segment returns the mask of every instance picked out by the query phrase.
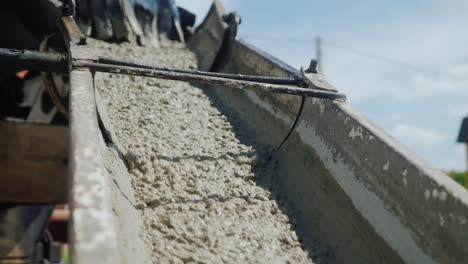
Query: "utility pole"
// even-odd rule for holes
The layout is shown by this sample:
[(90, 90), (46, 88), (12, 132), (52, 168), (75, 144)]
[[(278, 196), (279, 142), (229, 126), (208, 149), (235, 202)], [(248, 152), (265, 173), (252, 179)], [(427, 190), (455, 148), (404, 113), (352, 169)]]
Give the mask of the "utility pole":
[(322, 40), (320, 36), (316, 36), (315, 42), (316, 52), (316, 59), (318, 63), (318, 70), (323, 73), (323, 69), (322, 52)]

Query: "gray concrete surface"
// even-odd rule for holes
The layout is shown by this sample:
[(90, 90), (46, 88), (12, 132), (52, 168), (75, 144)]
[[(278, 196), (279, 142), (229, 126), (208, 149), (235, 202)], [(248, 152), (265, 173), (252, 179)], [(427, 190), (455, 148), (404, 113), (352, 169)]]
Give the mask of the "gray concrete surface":
[[(323, 264), (328, 258), (328, 250), (318, 242), (296, 231), (296, 213), (289, 205), (278, 184), (276, 173), (277, 162), (271, 155), (271, 145), (262, 143), (267, 136), (277, 138), (277, 134), (259, 135), (248, 133), (239, 117), (233, 116), (226, 117), (221, 106), (215, 105), (203, 91), (186, 83), (128, 76), (104, 74), (97, 79), (96, 85), (104, 106), (109, 114), (109, 119), (103, 118), (105, 137), (115, 145), (108, 152), (106, 166), (114, 180), (114, 211), (118, 224), (119, 246), (128, 260), (135, 255), (135, 243), (130, 244), (131, 239), (139, 239), (129, 230), (136, 230), (151, 251), (152, 263), (311, 263), (315, 260)], [(127, 44), (113, 45), (98, 42), (100, 55), (136, 60), (170, 67), (196, 68), (195, 56), (182, 46), (174, 43), (164, 43), (161, 49), (135, 47)], [(136, 209), (141, 214), (141, 223), (134, 221), (135, 226), (128, 226), (136, 216)], [(129, 190), (123, 175), (129, 176), (133, 192)]]

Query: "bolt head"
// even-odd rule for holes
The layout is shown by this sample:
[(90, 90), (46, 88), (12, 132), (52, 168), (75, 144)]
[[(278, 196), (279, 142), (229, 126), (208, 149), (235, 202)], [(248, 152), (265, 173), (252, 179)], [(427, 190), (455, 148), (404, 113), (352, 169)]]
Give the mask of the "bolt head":
[(82, 35), (78, 41), (77, 45), (86, 45), (87, 43), (87, 38), (83, 36)]
[(317, 73), (318, 71), (318, 61), (314, 59), (312, 59), (310, 63), (309, 68), (308, 67), (307, 71), (313, 73)]

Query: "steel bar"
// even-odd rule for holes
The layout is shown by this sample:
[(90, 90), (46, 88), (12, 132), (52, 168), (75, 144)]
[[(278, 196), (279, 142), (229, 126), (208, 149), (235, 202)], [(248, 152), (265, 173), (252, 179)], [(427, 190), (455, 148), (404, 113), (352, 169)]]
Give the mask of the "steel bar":
[[(255, 90), (260, 91), (330, 99), (345, 98), (345, 95), (333, 91), (329, 91), (307, 88), (300, 88), (292, 85), (298, 85), (302, 80), (291, 78), (281, 78), (261, 76), (242, 75), (196, 71), (154, 66), (100, 57), (97, 62), (91, 62), (91, 60), (72, 60), (72, 68), (88, 68), (93, 71), (142, 76), (204, 84), (226, 87)], [(0, 49), (0, 58), (1, 64), (0, 69), (17, 70), (22, 70), (26, 69), (47, 72), (67, 72), (68, 68), (68, 64), (67, 55), (58, 53), (23, 50)]]
[[(43, 52), (27, 50), (22, 50), (4, 49), (0, 48), (0, 61), (2, 62), (0, 69), (11, 70), (22, 70), (27, 69), (32, 70), (52, 72), (67, 72), (67, 55), (53, 52)], [(266, 83), (289, 85), (299, 85), (303, 83), (303, 78), (285, 78), (262, 76), (245, 75), (239, 74), (220, 73), (192, 70), (188, 70), (150, 65), (140, 63), (124, 61), (105, 57), (99, 57), (98, 62), (100, 63), (141, 68), (180, 73), (195, 74), (199, 75), (232, 79)]]
[(67, 55), (59, 53), (53, 52), (45, 52), (26, 50), (20, 50), (8, 49), (0, 48), (0, 70), (11, 71), (18, 71), (27, 69), (36, 71), (59, 72), (68, 72), (68, 64)]
[(180, 73), (195, 74), (205, 76), (217, 77), (224, 78), (257, 82), (276, 84), (293, 85), (299, 85), (303, 83), (303, 78), (283, 78), (262, 76), (248, 75), (237, 74), (221, 73), (210, 72), (194, 70), (188, 70), (166, 67), (157, 66), (125, 61), (104, 57), (99, 57), (98, 61), (99, 63), (116, 65), (157, 70), (162, 71), (175, 72)]
[(84, 61), (72, 61), (72, 68), (87, 68), (93, 71), (120, 74), (158, 78), (171, 80), (182, 81), (193, 83), (205, 84), (217, 86), (228, 87), (242, 89), (247, 89), (266, 92), (270, 92), (294, 95), (333, 99), (345, 98), (345, 95), (339, 93), (307, 88), (300, 88), (292, 86), (286, 86), (256, 82), (215, 77), (203, 76), (192, 74), (154, 70), (152, 69), (136, 68), (125, 66), (103, 64), (99, 63)]

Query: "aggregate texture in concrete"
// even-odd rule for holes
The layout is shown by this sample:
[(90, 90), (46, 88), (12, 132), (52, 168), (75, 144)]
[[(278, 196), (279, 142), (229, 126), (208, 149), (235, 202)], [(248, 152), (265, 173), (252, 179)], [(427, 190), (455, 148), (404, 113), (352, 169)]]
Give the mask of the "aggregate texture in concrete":
[[(96, 80), (96, 86), (110, 119), (106, 129), (111, 135), (109, 144), (116, 150), (126, 165), (134, 193), (134, 207), (140, 211), (142, 219), (141, 235), (152, 250), (153, 263), (301, 263), (326, 262), (326, 249), (316, 246), (303, 247), (307, 238), (299, 237), (295, 230), (296, 221), (293, 210), (282, 198), (276, 175), (277, 163), (271, 154), (275, 146), (260, 143), (242, 127), (235, 117), (227, 118), (213, 103), (203, 90), (186, 83), (130, 76), (103, 74)], [(192, 69), (197, 68), (195, 56), (182, 45), (171, 42), (163, 42), (160, 49), (138, 47), (128, 44), (109, 44), (97, 41), (99, 55), (179, 68)], [(115, 174), (115, 168), (108, 171)]]

